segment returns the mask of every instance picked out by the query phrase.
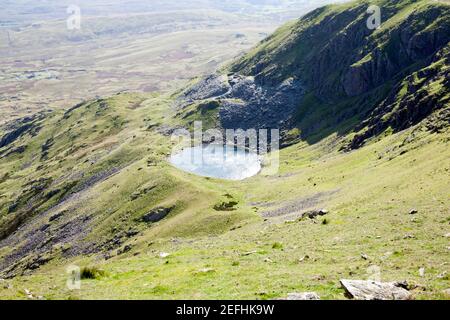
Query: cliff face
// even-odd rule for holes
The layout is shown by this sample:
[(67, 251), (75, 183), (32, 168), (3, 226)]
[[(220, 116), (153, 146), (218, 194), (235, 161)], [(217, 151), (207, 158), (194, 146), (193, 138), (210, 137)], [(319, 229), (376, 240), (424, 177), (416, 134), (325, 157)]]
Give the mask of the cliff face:
[(375, 2), (381, 7), (382, 21), (380, 28), (371, 31), (367, 26), (368, 8), (374, 2), (360, 1), (317, 9), (299, 20), (283, 27), (253, 50), (230, 66), (230, 73), (254, 77), (257, 84), (275, 86), (290, 78), (303, 83), (306, 94), (298, 99), (296, 112), (292, 117), (292, 126), (297, 126), (305, 139), (328, 132), (348, 133), (354, 129), (357, 138), (348, 144), (347, 148), (359, 147), (367, 139), (390, 127), (396, 132), (419, 122), (439, 109), (448, 108), (448, 49), (450, 37), (450, 7), (447, 3), (434, 1), (402, 1), (385, 0)]
[[(444, 17), (449, 18), (448, 11), (441, 7), (428, 7), (418, 11), (413, 11), (406, 19), (390, 30), (388, 34), (374, 35), (363, 40), (364, 45), (362, 49), (363, 53), (356, 58), (357, 59), (363, 54), (365, 54), (366, 59), (362, 59), (347, 67), (342, 78), (342, 84), (345, 92), (348, 96), (352, 96), (362, 94), (392, 79), (403, 70), (417, 63), (426, 63), (427, 58), (434, 55), (449, 42), (450, 26), (448, 21), (443, 20)], [(383, 37), (388, 37), (383, 43)], [(373, 46), (381, 42), (381, 45)]]

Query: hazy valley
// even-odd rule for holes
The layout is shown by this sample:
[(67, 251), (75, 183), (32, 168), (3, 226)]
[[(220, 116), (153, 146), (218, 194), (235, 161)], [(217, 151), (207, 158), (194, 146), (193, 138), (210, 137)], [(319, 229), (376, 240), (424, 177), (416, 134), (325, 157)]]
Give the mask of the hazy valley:
[(149, 92), (173, 90), (192, 78), (210, 72), (226, 61), (254, 45), (269, 34), (281, 23), (327, 1), (319, 1), (312, 5), (307, 1), (275, 2), (268, 6), (248, 3), (242, 11), (234, 2), (208, 1), (203, 0), (172, 3), (164, 1), (134, 2), (124, 4), (119, 1), (79, 1), (82, 10), (81, 30), (67, 30), (67, 20), (71, 15), (65, 11), (72, 3), (68, 1), (48, 2), (22, 1), (6, 1), (0, 15), (0, 53), (2, 58), (0, 64), (0, 106), (3, 112), (2, 122), (43, 109), (64, 107), (97, 97), (110, 95), (123, 90)]

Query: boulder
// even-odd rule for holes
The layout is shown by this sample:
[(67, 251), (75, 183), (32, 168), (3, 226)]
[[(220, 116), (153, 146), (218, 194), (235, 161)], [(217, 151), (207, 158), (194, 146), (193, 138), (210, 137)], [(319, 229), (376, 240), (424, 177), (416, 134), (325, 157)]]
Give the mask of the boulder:
[(367, 254), (363, 253), (361, 253), (361, 258), (364, 260), (369, 260), (369, 256)]
[(255, 254), (258, 252), (256, 250), (247, 252), (241, 254), (241, 256), (249, 256), (253, 254)]
[(425, 271), (426, 271), (424, 267), (420, 267), (422, 268), (419, 268), (419, 275), (420, 277), (424, 277), (425, 275)]
[(214, 208), (215, 211), (233, 211), (237, 210), (236, 207), (238, 204), (239, 203), (235, 201), (232, 201), (228, 202), (222, 202), (218, 204), (215, 205)]
[(319, 216), (324, 216), (328, 214), (329, 212), (328, 210), (322, 209), (320, 210), (313, 210), (305, 212), (302, 215), (302, 219), (307, 218), (314, 219)]
[(309, 255), (306, 255), (304, 256), (297, 261), (302, 262), (303, 262), (310, 259)]
[(342, 286), (346, 292), (346, 296), (351, 299), (362, 300), (407, 300), (411, 299), (411, 293), (406, 289), (404, 284), (399, 282), (395, 283), (385, 283), (369, 280), (341, 280), (340, 282)]
[(304, 292), (302, 293), (289, 293), (286, 299), (283, 300), (320, 300), (320, 298), (318, 294), (314, 292)]
[(131, 229), (126, 232), (126, 236), (127, 238), (131, 238), (139, 234), (139, 231), (132, 229)]

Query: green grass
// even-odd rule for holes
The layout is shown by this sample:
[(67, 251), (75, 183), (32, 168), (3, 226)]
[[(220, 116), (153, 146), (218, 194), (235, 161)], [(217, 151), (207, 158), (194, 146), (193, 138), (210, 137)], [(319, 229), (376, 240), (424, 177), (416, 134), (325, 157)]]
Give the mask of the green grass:
[(95, 279), (100, 279), (100, 278), (105, 276), (105, 272), (95, 267), (85, 267), (81, 269), (80, 274), (80, 278), (81, 280), (85, 280), (90, 279), (90, 280)]
[[(447, 289), (448, 281), (437, 276), (447, 270), (448, 239), (443, 236), (448, 232), (449, 211), (448, 200), (450, 159), (448, 145), (449, 133), (438, 135), (420, 133), (414, 140), (407, 139), (418, 130), (412, 129), (387, 137), (358, 151), (347, 154), (327, 152), (327, 140), (315, 146), (296, 145), (281, 151), (281, 167), (279, 175), (266, 177), (262, 175), (242, 182), (231, 182), (192, 176), (161, 164), (160, 171), (179, 182), (168, 189), (174, 191), (165, 195), (167, 204), (172, 199), (188, 198), (175, 216), (142, 231), (130, 252), (103, 262), (94, 256), (66, 260), (60, 259), (54, 260), (32, 275), (11, 280), (12, 289), (0, 290), (0, 298), (23, 298), (19, 292), (24, 287), (48, 299), (115, 299), (171, 299), (178, 298), (201, 299), (268, 299), (282, 297), (292, 291), (316, 291), (325, 299), (344, 299), (338, 280), (344, 278), (363, 279), (368, 277), (368, 268), (373, 265), (380, 266), (382, 281), (404, 280), (425, 287), (426, 291), (414, 290), (416, 299), (443, 299), (442, 290)], [(291, 201), (330, 191), (316, 206), (330, 210), (326, 225), (320, 220), (316, 224), (308, 219), (287, 224), (296, 214), (265, 220), (258, 214), (268, 209), (262, 203), (272, 203), (275, 208)], [(91, 265), (94, 261), (97, 268), (105, 270), (106, 275), (95, 280), (83, 280), (81, 291), (70, 292), (65, 286), (65, 267), (70, 264)], [(239, 202), (238, 210), (229, 212), (216, 212), (213, 207), (227, 193)], [(99, 201), (107, 201), (107, 191), (113, 183), (130, 184), (119, 176), (103, 184)], [(104, 221), (104, 226), (112, 226), (117, 218)], [(418, 271), (422, 267), (426, 268), (425, 277), (420, 277)], [(418, 214), (414, 216), (409, 215), (410, 208), (417, 208)], [(160, 252), (171, 253), (166, 259), (159, 257)], [(360, 258), (363, 251), (370, 260)], [(410, 233), (415, 238), (405, 238)], [(301, 260), (306, 254), (311, 258)], [(271, 188), (264, 187), (270, 182)]]
[[(41, 130), (35, 136), (25, 135), (14, 142), (13, 147), (28, 146), (23, 153), (2, 158), (0, 165), (0, 231), (7, 235), (23, 222), (29, 222), (37, 229), (48, 223), (48, 228), (56, 228), (77, 218), (90, 217), (84, 234), (67, 244), (57, 243), (42, 258), (49, 261), (37, 270), (6, 280), (9, 286), (0, 287), (0, 299), (26, 299), (24, 288), (46, 299), (268, 299), (283, 297), (292, 292), (315, 291), (324, 299), (344, 299), (339, 279), (367, 279), (373, 266), (380, 267), (382, 281), (406, 280), (418, 287), (413, 292), (415, 299), (449, 299), (442, 291), (448, 288), (448, 255), (450, 169), (449, 126), (433, 134), (426, 127), (426, 121), (399, 132), (388, 127), (358, 150), (346, 153), (338, 151), (344, 142), (356, 135), (349, 131), (371, 107), (378, 104), (395, 85), (389, 81), (365, 95), (332, 102), (318, 97), (312, 90), (300, 104), (297, 116), (298, 127), (288, 132), (294, 144), (280, 151), (280, 169), (276, 175), (266, 175), (265, 169), (258, 176), (239, 182), (200, 177), (177, 170), (167, 162), (174, 143), (165, 132), (166, 127), (191, 126), (195, 120), (205, 120), (207, 127), (217, 126), (218, 102), (204, 102), (187, 107), (180, 115), (171, 108), (175, 96), (161, 95), (120, 94), (110, 98), (87, 102), (70, 113), (54, 112), (41, 121)], [(306, 50), (309, 42), (301, 43), (290, 52), (275, 50), (295, 38), (299, 30), (316, 26), (324, 19), (342, 15), (351, 4), (325, 7), (281, 29), (237, 64), (239, 69), (249, 73), (256, 59), (268, 64), (261, 75), (281, 77), (295, 64), (295, 57), (310, 58), (316, 51)], [(401, 84), (395, 97), (405, 101), (414, 97), (405, 84), (418, 84), (430, 94), (438, 95), (444, 104), (449, 97), (441, 80), (426, 81), (421, 79), (418, 72), (411, 72), (411, 77), (401, 75), (392, 80)], [(130, 230), (134, 233), (118, 246), (97, 253), (66, 257), (65, 252), (78, 245), (98, 245)], [(66, 287), (68, 265), (84, 266), (81, 290), (71, 291)], [(171, 208), (166, 219), (150, 224), (143, 222), (142, 217), (156, 208)], [(328, 215), (314, 220), (300, 218), (305, 210), (323, 208), (329, 211)], [(0, 248), (0, 258), (15, 252), (26, 242)], [(70, 216), (51, 220), (57, 210), (51, 208), (62, 201), (61, 209)], [(325, 80), (329, 90), (340, 76), (334, 72)], [(86, 188), (86, 184), (95, 176), (107, 172), (112, 173)], [(316, 43), (319, 47), (327, 42), (327, 35), (319, 32)], [(428, 68), (442, 71), (445, 63), (438, 61)], [(401, 1), (397, 6), (406, 8), (412, 1)], [(419, 268), (426, 268), (425, 276), (419, 276)], [(25, 266), (32, 257), (27, 257), (20, 262)], [(313, 124), (319, 130), (307, 132)], [(419, 212), (415, 215), (408, 214), (413, 208)], [(270, 215), (281, 210), (285, 212), (278, 216)], [(347, 25), (351, 17), (345, 17), (343, 24)], [(43, 146), (50, 146), (43, 157)], [(10, 212), (11, 205), (16, 205), (16, 211)]]

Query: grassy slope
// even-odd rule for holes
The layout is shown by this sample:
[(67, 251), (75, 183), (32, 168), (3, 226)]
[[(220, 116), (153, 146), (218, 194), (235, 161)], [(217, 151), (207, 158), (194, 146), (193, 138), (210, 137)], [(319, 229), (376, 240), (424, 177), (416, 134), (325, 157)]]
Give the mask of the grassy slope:
[[(162, 172), (186, 183), (176, 187), (179, 196), (195, 189), (219, 195), (227, 192), (240, 201), (239, 209), (231, 213), (222, 213), (219, 220), (211, 209), (216, 200), (202, 196), (203, 204), (198, 202), (175, 217), (150, 228), (133, 241), (134, 248), (126, 255), (102, 262), (94, 256), (67, 261), (55, 260), (34, 275), (12, 279), (12, 289), (0, 291), (1, 298), (23, 298), (23, 288), (50, 299), (61, 298), (169, 298), (267, 298), (280, 297), (291, 291), (315, 290), (325, 298), (344, 298), (337, 282), (342, 278), (366, 279), (368, 266), (380, 265), (382, 280), (406, 279), (425, 288), (414, 291), (417, 298), (445, 298), (441, 291), (448, 287), (448, 275), (441, 279), (437, 276), (448, 270), (449, 247), (447, 235), (450, 216), (448, 200), (450, 162), (449, 134), (430, 135), (416, 128), (386, 138), (360, 150), (349, 154), (328, 153), (327, 141), (315, 146), (297, 145), (282, 151), (282, 168), (279, 176), (271, 177), (259, 176), (241, 183), (200, 178), (176, 171), (163, 165)], [(336, 191), (325, 198), (316, 206), (329, 208), (328, 225), (306, 221), (285, 223), (293, 217), (270, 218), (266, 221), (254, 212), (256, 206), (261, 211), (265, 210), (262, 203), (271, 203), (276, 207), (290, 201), (329, 191)], [(96, 280), (83, 280), (81, 291), (68, 291), (65, 287), (65, 267), (70, 263), (85, 266), (95, 266), (106, 270), (106, 276)], [(232, 222), (241, 228), (222, 233), (213, 230), (223, 230), (223, 218), (232, 219), (237, 216), (241, 217)], [(414, 207), (420, 211), (415, 217), (407, 213)], [(425, 277), (420, 277), (418, 271), (421, 266), (426, 268)], [(172, 253), (168, 258), (159, 258), (159, 252)], [(282, 249), (273, 249), (273, 243), (282, 243)], [(370, 256), (368, 261), (361, 258), (362, 252)], [(241, 254), (252, 251), (257, 252), (246, 257)], [(211, 272), (199, 272), (205, 268), (212, 268)], [(311, 259), (298, 262), (305, 255)], [(198, 209), (204, 204), (204, 211)]]

